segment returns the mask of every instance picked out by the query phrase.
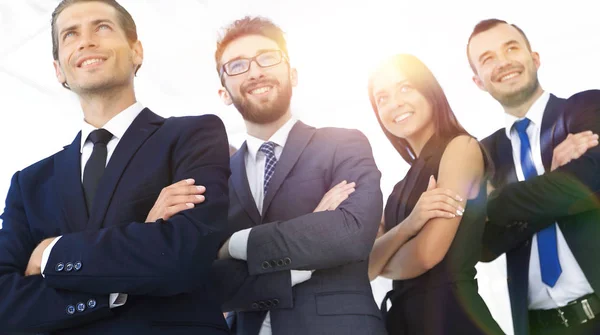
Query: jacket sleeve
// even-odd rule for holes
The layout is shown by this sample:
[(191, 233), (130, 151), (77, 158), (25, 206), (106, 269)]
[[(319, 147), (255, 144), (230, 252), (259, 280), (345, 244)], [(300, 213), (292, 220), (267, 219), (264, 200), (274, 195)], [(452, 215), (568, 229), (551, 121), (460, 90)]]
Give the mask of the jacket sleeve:
[[(151, 223), (132, 222), (128, 224), (114, 226), (96, 231), (84, 231), (63, 235), (53, 248), (48, 261), (51, 270), (44, 272), (46, 285), (53, 288), (97, 294), (105, 294), (116, 292), (138, 295), (170, 296), (188, 292), (209, 279), (208, 274), (224, 236), (227, 224), (229, 163), (228, 143), (224, 126), (218, 117), (211, 115), (185, 118), (180, 124), (180, 134), (174, 142), (170, 157), (157, 157), (157, 159), (171, 159), (172, 182), (194, 177), (197, 185), (206, 185), (206, 201), (189, 210), (182, 211), (166, 221), (161, 220)], [(79, 260), (83, 265), (79, 271), (52, 271), (54, 264)]]
[(41, 275), (24, 277), (24, 273), (31, 254), (39, 241), (34, 241), (30, 233), (27, 216), (23, 202), (18, 171), (12, 179), (6, 202), (6, 206), (2, 217), (2, 228), (0, 234), (0, 333), (17, 331), (36, 332), (47, 332), (75, 326), (91, 322), (111, 315), (108, 295), (85, 293), (62, 290), (50, 287), (46, 284)]
[[(522, 182), (512, 183), (494, 191), (490, 196), (488, 203), (488, 216), (492, 224), (504, 226), (521, 223), (527, 224), (537, 232), (562, 217), (573, 215), (599, 208), (599, 204), (597, 196), (600, 189), (600, 147), (596, 146), (587, 150), (585, 154), (555, 170)], [(568, 133), (576, 133), (589, 130), (600, 134), (600, 90), (592, 90), (576, 94), (567, 100), (564, 110)]]
[[(374, 242), (382, 212), (382, 196), (380, 188), (380, 173), (374, 161), (369, 143), (365, 136), (358, 131), (353, 131), (339, 139), (333, 160), (333, 175), (332, 186), (344, 180), (356, 182), (356, 191), (335, 210), (307, 214), (287, 221), (273, 222), (256, 226), (251, 230), (248, 242), (248, 267), (250, 275), (254, 275), (294, 269), (303, 270), (316, 270), (330, 268), (354, 262), (366, 261)], [(264, 266), (268, 263), (277, 263), (282, 266)]]

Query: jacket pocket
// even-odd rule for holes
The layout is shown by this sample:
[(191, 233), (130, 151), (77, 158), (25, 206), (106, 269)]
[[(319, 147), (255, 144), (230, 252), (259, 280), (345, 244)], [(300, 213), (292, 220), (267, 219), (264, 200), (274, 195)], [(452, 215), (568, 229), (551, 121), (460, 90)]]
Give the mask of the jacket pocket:
[(316, 295), (316, 306), (318, 315), (371, 315), (381, 320), (381, 314), (371, 294), (358, 291), (342, 291), (340, 292), (334, 292), (320, 293)]

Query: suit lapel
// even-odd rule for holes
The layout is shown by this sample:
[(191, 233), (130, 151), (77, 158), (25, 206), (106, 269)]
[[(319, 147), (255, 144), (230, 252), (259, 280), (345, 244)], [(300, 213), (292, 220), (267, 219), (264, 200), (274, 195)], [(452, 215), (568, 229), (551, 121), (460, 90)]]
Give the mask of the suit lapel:
[(245, 164), (245, 158), (247, 151), (247, 144), (245, 142), (231, 159), (231, 180), (233, 189), (241, 203), (242, 206), (252, 220), (257, 225), (261, 223), (261, 219), (249, 186)]
[(64, 150), (55, 155), (54, 160), (54, 165), (57, 177), (59, 195), (67, 223), (72, 232), (80, 231), (84, 229), (88, 218), (87, 208), (85, 202), (81, 179), (81, 160), (80, 153), (81, 131), (70, 145), (66, 146)]
[(555, 124), (560, 114), (562, 107), (562, 100), (551, 94), (544, 111), (541, 128), (540, 139), (540, 146), (542, 158), (542, 161), (546, 171), (550, 171), (554, 146), (553, 148), (552, 134)]
[(501, 186), (516, 182), (518, 182), (513, 158), (512, 147), (511, 141), (507, 138), (504, 132), (500, 132), (499, 135), (499, 139), (497, 145), (497, 154), (499, 158), (498, 160), (502, 162), (501, 167), (498, 168), (500, 175), (499, 186)]
[(316, 129), (308, 126), (298, 120), (290, 132), (281, 156), (277, 163), (274, 174), (270, 182), (268, 191), (264, 199), (262, 213), (262, 217), (266, 213), (275, 195), (294, 166), (306, 146), (316, 131)]
[(120, 140), (112, 155), (104, 173), (99, 183), (94, 203), (93, 203), (88, 224), (88, 229), (97, 229), (101, 228), (108, 207), (111, 201), (114, 192), (124, 171), (135, 154), (142, 145), (158, 128), (164, 121), (164, 119), (145, 108), (136, 118)]

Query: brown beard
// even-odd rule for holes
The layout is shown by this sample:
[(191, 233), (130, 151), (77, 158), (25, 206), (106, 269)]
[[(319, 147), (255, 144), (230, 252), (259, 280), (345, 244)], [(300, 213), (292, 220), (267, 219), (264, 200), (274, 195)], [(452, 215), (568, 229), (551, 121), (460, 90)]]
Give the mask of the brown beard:
[(266, 106), (259, 106), (252, 102), (248, 98), (247, 89), (241, 90), (241, 95), (238, 97), (234, 97), (229, 90), (226, 88), (232, 99), (234, 105), (245, 121), (257, 124), (265, 124), (272, 123), (281, 118), (288, 110), (291, 102), (292, 88), (289, 81), (283, 86), (277, 81), (273, 81), (273, 90), (281, 86), (281, 90), (274, 101)]

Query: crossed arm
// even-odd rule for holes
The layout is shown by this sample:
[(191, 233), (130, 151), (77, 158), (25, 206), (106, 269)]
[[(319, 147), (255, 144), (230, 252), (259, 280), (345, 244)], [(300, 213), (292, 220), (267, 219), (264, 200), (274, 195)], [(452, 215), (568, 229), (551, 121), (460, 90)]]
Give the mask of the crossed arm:
[[(80, 260), (89, 265), (70, 273), (48, 271), (45, 278), (39, 275), (23, 276), (39, 241), (33, 239), (28, 221), (31, 210), (25, 205), (21, 173), (14, 175), (8, 195), (6, 208), (2, 216), (3, 228), (0, 232), (0, 325), (0, 331), (51, 331), (89, 322), (110, 315), (108, 294), (116, 292), (144, 295), (170, 296), (189, 291), (200, 283), (207, 280), (210, 267), (223, 237), (221, 233), (225, 226), (228, 206), (228, 191), (229, 163), (224, 126), (218, 118), (211, 116), (187, 127), (172, 155), (180, 158), (173, 173), (174, 178), (181, 179), (190, 177), (207, 186), (206, 196), (210, 199), (202, 205), (180, 213), (168, 219), (145, 224), (135, 222), (94, 231), (86, 231), (64, 234), (51, 251), (49, 264), (55, 264), (63, 260)], [(94, 306), (72, 315), (66, 311), (67, 306), (76, 305), (80, 302)], [(105, 261), (112, 257), (120, 260), (116, 262)]]
[(484, 173), (483, 155), (477, 141), (467, 136), (459, 136), (449, 143), (442, 157), (440, 165), (437, 184), (432, 175), (427, 190), (422, 195), (410, 215), (403, 221), (375, 241), (369, 264), (369, 276), (372, 280), (379, 275), (392, 279), (398, 280), (414, 278), (424, 273), (439, 263), (445, 256), (453, 240), (459, 225), (464, 209), (465, 202), (463, 198), (472, 198), (477, 196)]

